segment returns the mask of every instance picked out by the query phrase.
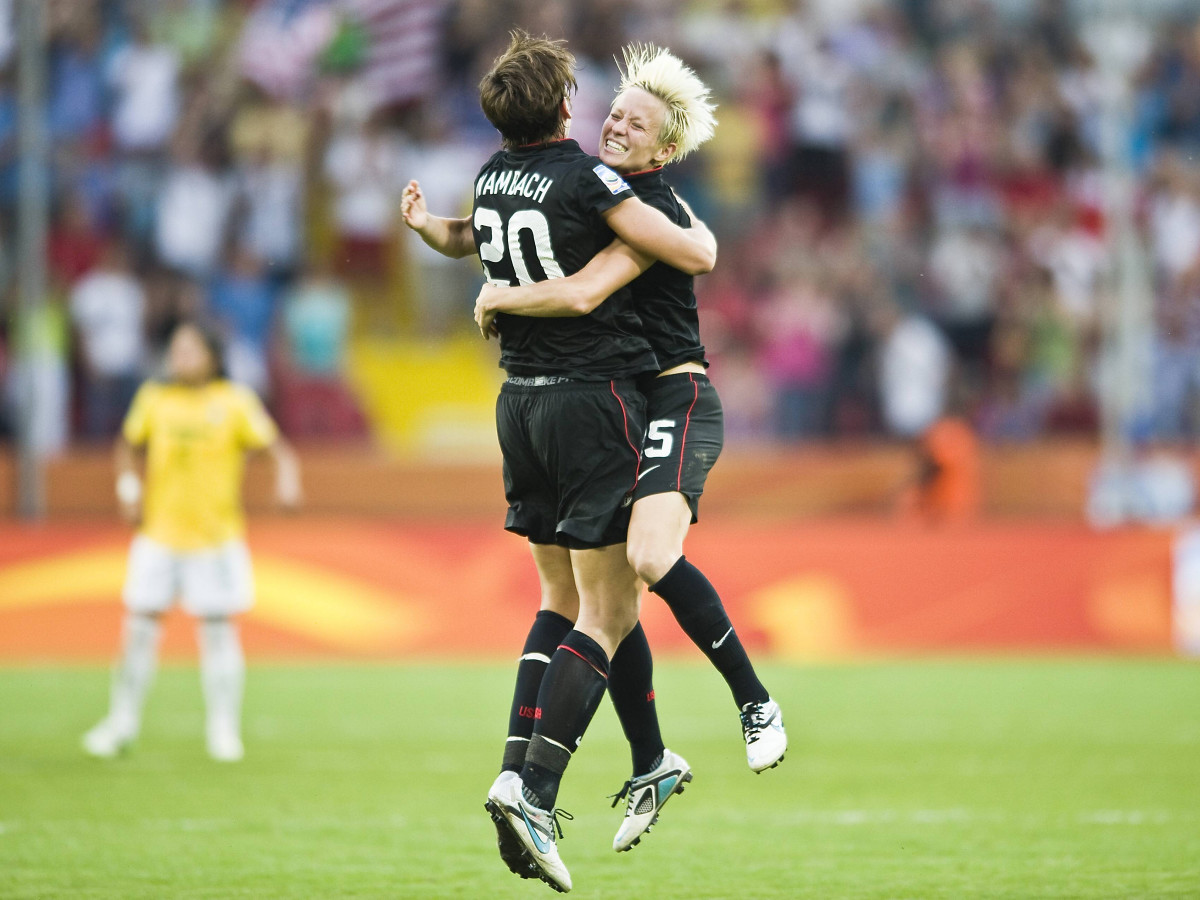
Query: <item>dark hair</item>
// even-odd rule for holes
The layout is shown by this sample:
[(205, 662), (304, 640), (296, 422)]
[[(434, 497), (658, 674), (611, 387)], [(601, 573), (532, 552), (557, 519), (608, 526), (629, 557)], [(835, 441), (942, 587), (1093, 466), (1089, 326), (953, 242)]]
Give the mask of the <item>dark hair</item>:
[(211, 323), (195, 318), (183, 318), (178, 321), (171, 330), (171, 341), (181, 329), (189, 328), (197, 332), (205, 345), (213, 365), (213, 379), (225, 379), (229, 378), (226, 360), (226, 351), (225, 340), (217, 328)]
[(511, 32), (510, 46), (494, 62), (491, 69), (482, 77), (479, 88), (481, 107), (488, 120), (499, 130), (506, 148), (545, 142), (561, 136), (564, 121), (561, 112), (561, 103), (578, 87), (574, 76), (575, 60), (564, 41), (532, 36), (520, 29)]

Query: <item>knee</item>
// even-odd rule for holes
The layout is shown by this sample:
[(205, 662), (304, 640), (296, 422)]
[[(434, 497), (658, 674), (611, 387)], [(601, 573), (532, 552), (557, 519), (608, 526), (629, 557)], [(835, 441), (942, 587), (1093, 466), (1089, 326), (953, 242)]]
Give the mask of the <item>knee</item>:
[(238, 642), (238, 632), (234, 622), (230, 617), (216, 616), (203, 617), (198, 622), (198, 631), (202, 646), (216, 647), (231, 642)]
[(666, 540), (652, 532), (637, 534), (631, 534), (627, 546), (628, 562), (640, 579), (651, 586), (663, 578), (682, 554), (682, 548), (675, 546), (675, 542)]
[(633, 630), (638, 621), (636, 613), (630, 617), (620, 616), (610, 618), (602, 624), (599, 630), (603, 636), (603, 640), (598, 641), (611, 660), (624, 640)]
[(636, 626), (638, 621), (638, 611), (635, 605), (630, 608), (618, 610), (610, 609), (601, 614), (591, 611), (580, 617), (575, 627), (589, 636), (599, 644), (611, 660), (620, 644)]
[(639, 610), (635, 608), (623, 610), (621, 614), (614, 618), (611, 629), (615, 644), (619, 645), (634, 629), (637, 626), (639, 618)]

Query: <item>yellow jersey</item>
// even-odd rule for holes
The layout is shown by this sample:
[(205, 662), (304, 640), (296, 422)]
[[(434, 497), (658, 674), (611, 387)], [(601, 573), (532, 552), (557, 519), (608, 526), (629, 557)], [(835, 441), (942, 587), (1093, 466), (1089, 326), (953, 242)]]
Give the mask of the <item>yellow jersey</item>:
[(180, 551), (213, 547), (244, 534), (241, 488), (246, 451), (265, 447), (276, 441), (278, 430), (253, 390), (218, 379), (199, 386), (148, 381), (138, 391), (123, 424), (123, 437), (134, 446), (145, 445), (147, 453), (142, 533), (154, 540)]

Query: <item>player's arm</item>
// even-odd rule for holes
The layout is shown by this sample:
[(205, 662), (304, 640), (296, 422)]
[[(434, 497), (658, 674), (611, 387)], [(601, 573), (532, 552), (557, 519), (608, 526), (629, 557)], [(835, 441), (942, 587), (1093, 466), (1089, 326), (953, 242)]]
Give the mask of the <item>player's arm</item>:
[(713, 270), (717, 254), (717, 243), (714, 235), (700, 220), (693, 218), (691, 228), (683, 228), (672, 222), (660, 211), (642, 202), (634, 196), (601, 213), (606, 223), (619, 237), (636, 250), (691, 275), (701, 275)]
[(425, 243), (443, 255), (454, 258), (460, 258), (476, 254), (471, 218), (447, 218), (433, 215), (428, 212), (423, 193), (417, 181), (411, 180), (403, 190), (401, 202), (401, 215), (406, 225), (419, 234)]
[(264, 450), (271, 459), (274, 467), (276, 500), (284, 509), (293, 510), (298, 508), (302, 501), (302, 490), (298, 457), (291, 445), (280, 436), (275, 438)]
[(477, 298), (474, 317), (485, 338), (494, 334), (493, 322), (496, 314), (500, 312), (534, 317), (575, 317), (589, 314), (608, 297), (646, 270), (655, 261), (617, 239), (593, 257), (583, 269), (565, 278), (558, 278), (514, 287), (484, 284)]
[(132, 524), (139, 524), (142, 517), (144, 489), (141, 473), (144, 469), (145, 449), (150, 438), (152, 411), (156, 404), (157, 392), (152, 384), (146, 383), (139, 388), (123, 421), (120, 433), (114, 444), (114, 463), (116, 478), (116, 494), (122, 517)]
[(142, 510), (143, 486), (141, 474), (144, 452), (144, 448), (135, 446), (123, 435), (117, 438), (114, 447), (114, 463), (116, 475), (115, 488), (121, 516), (128, 522), (135, 525), (140, 522)]
[(302, 499), (300, 468), (297, 456), (290, 444), (284, 439), (259, 398), (251, 389), (240, 386), (234, 389), (233, 404), (239, 443), (248, 452), (264, 452), (270, 457), (274, 467), (276, 500), (282, 506), (290, 510), (298, 507)]

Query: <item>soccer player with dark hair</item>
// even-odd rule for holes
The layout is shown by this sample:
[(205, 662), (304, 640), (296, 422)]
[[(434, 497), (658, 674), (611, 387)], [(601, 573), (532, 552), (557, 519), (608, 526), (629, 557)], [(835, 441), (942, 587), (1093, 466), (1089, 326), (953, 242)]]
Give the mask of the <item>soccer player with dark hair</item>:
[[(641, 578), (667, 603), (684, 630), (723, 675), (739, 708), (749, 767), (757, 773), (779, 764), (787, 747), (780, 709), (759, 680), (713, 585), (682, 553), (689, 526), (695, 522), (705, 481), (723, 446), (723, 419), (720, 401), (707, 375), (692, 276), (643, 255), (617, 239), (576, 274), (561, 280), (513, 287), (484, 285), (476, 305), (477, 321), (486, 337), (492, 333), (493, 317), (500, 313), (538, 317), (589, 315), (626, 284), (662, 370), (639, 379), (639, 388), (648, 400), (648, 430), (628, 535), (629, 561)], [(644, 44), (626, 48), (624, 73), (602, 133), (599, 158), (616, 170), (642, 199), (685, 226), (690, 216), (663, 178), (663, 167), (688, 155), (712, 135), (715, 124), (708, 90), (691, 69), (668, 51)], [(625, 826), (636, 828), (636, 805), (647, 795), (655, 802), (654, 770), (639, 769), (636, 754)]]
[[(631, 633), (645, 643), (637, 624), (640, 591), (636, 575), (628, 564), (625, 541), (645, 426), (644, 403), (634, 377), (660, 369), (624, 290), (587, 316), (572, 318), (505, 317), (501, 324), (501, 364), (508, 374), (496, 407), (509, 510), (505, 527), (528, 538), (543, 587), (542, 607), (531, 630), (519, 669), (503, 771), (489, 791), (488, 806), (500, 829), (502, 856), (509, 831), (544, 881), (563, 892), (572, 886), (556, 847), (555, 801), (562, 775), (605, 691), (614, 654)], [(704, 228), (683, 229), (637, 199), (619, 175), (567, 138), (570, 120), (569, 94), (574, 88), (573, 59), (562, 43), (518, 33), (480, 83), (481, 107), (503, 137), (504, 148), (488, 161), (475, 179), (475, 209), (471, 219), (443, 219), (428, 215), (417, 184), (410, 184), (401, 203), (406, 222), (437, 250), (453, 257), (479, 253), (489, 282), (511, 284), (556, 279), (578, 271), (617, 234), (640, 251), (697, 274), (712, 269), (716, 243)], [(532, 730), (522, 737), (521, 709), (533, 711)]]
[[(241, 712), (244, 681), (244, 660), (234, 616), (249, 610), (253, 600), (253, 580), (240, 497), (244, 459), (248, 452), (265, 450), (276, 464), (276, 495), (282, 506), (295, 506), (301, 498), (298, 462), (256, 395), (249, 388), (231, 383), (225, 374), (220, 343), (212, 331), (196, 322), (184, 321), (173, 330), (167, 353), (167, 380), (146, 382), (136, 394), (117, 442), (117, 496), (123, 516), (140, 527), (131, 544), (124, 596), (126, 611), (121, 652), (113, 677), (109, 714), (83, 737), (88, 754), (106, 759), (121, 753), (139, 734), (144, 700), (155, 673), (161, 616), (179, 599), (186, 611), (197, 618), (208, 752), (216, 761), (231, 762), (242, 759)], [(138, 472), (137, 458), (145, 451), (145, 485)]]

